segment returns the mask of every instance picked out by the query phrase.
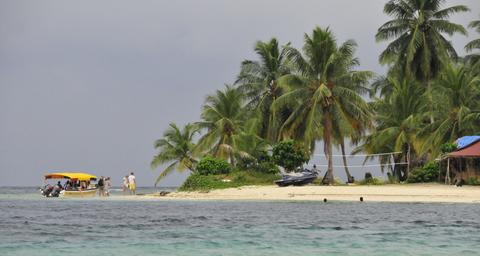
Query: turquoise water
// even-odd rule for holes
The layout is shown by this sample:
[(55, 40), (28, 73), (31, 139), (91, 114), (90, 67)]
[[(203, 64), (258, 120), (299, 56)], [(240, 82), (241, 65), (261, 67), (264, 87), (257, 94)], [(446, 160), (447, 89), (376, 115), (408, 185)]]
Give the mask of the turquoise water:
[(73, 199), (41, 198), (33, 188), (0, 188), (0, 255), (141, 255), (361, 255), (480, 255), (480, 204), (421, 204), (391, 203), (281, 202), (184, 201), (129, 200), (101, 199)]

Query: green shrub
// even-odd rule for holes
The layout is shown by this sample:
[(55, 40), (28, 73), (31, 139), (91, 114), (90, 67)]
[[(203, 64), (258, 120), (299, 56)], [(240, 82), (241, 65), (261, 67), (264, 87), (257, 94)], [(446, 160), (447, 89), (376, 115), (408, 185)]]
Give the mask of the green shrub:
[(264, 173), (275, 174), (279, 173), (280, 171), (278, 167), (275, 163), (268, 161), (270, 162), (262, 162), (255, 166), (254, 170), (258, 172)]
[(384, 185), (385, 183), (385, 181), (379, 178), (375, 177), (371, 177), (360, 181), (359, 184), (362, 185)]
[(250, 157), (242, 157), (237, 160), (237, 164), (235, 165), (239, 168), (244, 169), (249, 169), (255, 166), (256, 166), (258, 160), (254, 158)]
[(449, 153), (455, 151), (457, 149), (457, 145), (454, 143), (444, 143), (446, 144), (442, 144), (440, 147), (442, 153)]
[(334, 185), (344, 185), (345, 183), (343, 180), (338, 177), (334, 177)]
[(198, 174), (202, 175), (221, 174), (225, 174), (230, 172), (230, 164), (226, 161), (222, 159), (220, 159), (214, 158), (210, 156), (205, 156), (197, 165), (196, 170)]
[(259, 151), (256, 156), (258, 162), (272, 162), (273, 160), (272, 156), (266, 151)]
[(323, 185), (322, 182), (323, 177), (322, 179), (322, 177), (318, 177), (310, 184), (317, 185)]
[(197, 173), (191, 174), (178, 190), (181, 191), (208, 191), (214, 189), (221, 189), (238, 187), (248, 185), (271, 185), (276, 180), (281, 178), (279, 175), (266, 173), (262, 173), (255, 171), (234, 170), (230, 173), (226, 174), (208, 175), (202, 175)]
[(430, 162), (420, 168), (417, 168), (410, 172), (408, 177), (407, 180), (408, 183), (432, 182), (437, 180), (439, 175), (439, 164), (434, 162)]
[(292, 140), (287, 140), (280, 142), (273, 147), (273, 151), (272, 158), (276, 164), (285, 168), (285, 170), (289, 172), (294, 170), (302, 165), (309, 160), (309, 155), (306, 149), (299, 143)]
[(216, 188), (226, 188), (230, 186), (227, 182), (223, 182), (220, 178), (215, 175), (209, 175), (209, 176), (198, 174), (191, 174), (186, 180), (179, 189), (181, 191), (205, 190), (208, 190)]
[(469, 185), (480, 185), (480, 179), (477, 177), (470, 177), (466, 180), (466, 184)]
[(245, 183), (248, 179), (245, 172), (237, 172), (239, 173), (235, 173), (237, 174), (233, 176), (233, 180), (232, 181), (236, 183), (241, 183), (241, 184)]

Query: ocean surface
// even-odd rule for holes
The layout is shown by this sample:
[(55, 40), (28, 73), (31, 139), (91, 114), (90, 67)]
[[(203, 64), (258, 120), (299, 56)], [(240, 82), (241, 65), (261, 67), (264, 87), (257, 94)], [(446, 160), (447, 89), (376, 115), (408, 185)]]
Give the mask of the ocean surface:
[[(480, 204), (385, 203), (357, 202), (276, 202), (228, 201), (189, 201), (123, 200), (115, 194), (109, 198), (73, 199), (41, 197), (35, 188), (16, 188), (0, 187), (0, 256), (23, 255), (143, 255), (349, 255), (480, 255)], [(153, 188), (143, 188), (142, 192), (152, 192)]]

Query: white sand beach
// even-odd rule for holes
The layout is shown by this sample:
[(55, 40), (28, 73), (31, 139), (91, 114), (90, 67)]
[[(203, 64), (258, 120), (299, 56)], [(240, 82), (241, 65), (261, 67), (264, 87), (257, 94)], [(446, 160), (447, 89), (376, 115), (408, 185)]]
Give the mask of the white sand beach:
[(459, 187), (437, 184), (407, 184), (403, 185), (390, 185), (370, 186), (362, 185), (340, 186), (314, 186), (292, 187), (262, 186), (248, 186), (237, 188), (214, 190), (207, 192), (174, 192), (162, 197), (155, 195), (145, 195), (146, 198), (199, 200), (299, 200), (322, 201), (326, 199), (329, 201), (359, 201), (361, 196), (367, 202), (434, 202), (457, 203), (480, 203), (480, 187), (470, 186)]

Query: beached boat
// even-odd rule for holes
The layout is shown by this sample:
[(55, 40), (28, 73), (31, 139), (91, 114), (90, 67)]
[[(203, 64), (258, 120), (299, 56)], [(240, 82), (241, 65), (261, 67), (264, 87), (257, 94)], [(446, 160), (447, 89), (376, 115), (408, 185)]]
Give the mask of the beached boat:
[(308, 170), (304, 170), (300, 175), (283, 175), (281, 180), (274, 181), (277, 185), (282, 187), (291, 185), (296, 186), (301, 186), (312, 183), (317, 177), (318, 176), (317, 172), (312, 171)]
[(49, 173), (44, 176), (45, 181), (54, 179), (63, 180), (67, 180), (66, 185), (61, 186), (55, 185), (46, 184), (41, 190), (41, 194), (47, 197), (56, 197), (60, 196), (69, 197), (92, 197), (96, 195), (97, 189), (93, 183), (98, 178), (94, 175), (86, 173), (72, 172), (70, 173)]

